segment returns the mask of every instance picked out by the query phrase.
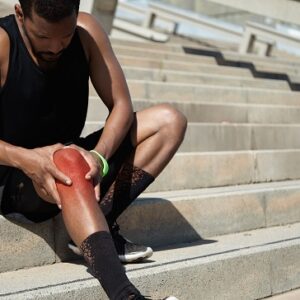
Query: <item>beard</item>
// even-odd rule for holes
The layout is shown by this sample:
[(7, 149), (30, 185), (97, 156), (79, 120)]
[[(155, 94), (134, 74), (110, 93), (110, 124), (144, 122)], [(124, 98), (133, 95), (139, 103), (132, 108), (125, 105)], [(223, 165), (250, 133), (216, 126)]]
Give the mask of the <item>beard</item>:
[(24, 25), (23, 28), (23, 30), (26, 37), (30, 45), (31, 49), (32, 52), (39, 62), (40, 61), (41, 61), (45, 63), (56, 63), (60, 58), (66, 49), (63, 49), (57, 53), (55, 53), (48, 51), (41, 51), (36, 48), (26, 29)]
[(33, 49), (34, 55), (39, 59), (37, 60), (42, 60), (42, 61), (51, 63), (52, 62), (57, 62), (60, 58), (64, 52), (66, 50), (64, 49), (57, 53), (47, 52), (39, 51), (35, 51), (34, 47)]

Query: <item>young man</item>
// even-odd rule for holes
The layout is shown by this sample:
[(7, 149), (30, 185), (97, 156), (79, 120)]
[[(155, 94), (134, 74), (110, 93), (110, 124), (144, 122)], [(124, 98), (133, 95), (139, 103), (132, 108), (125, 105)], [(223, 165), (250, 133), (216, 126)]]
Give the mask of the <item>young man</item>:
[[(73, 241), (70, 246), (74, 251), (81, 252), (110, 299), (145, 299), (128, 280), (119, 259), (126, 262), (148, 257), (153, 253), (151, 248), (133, 244), (122, 237), (118, 232), (117, 219), (136, 197), (148, 187), (168, 163), (182, 142), (186, 128), (186, 118), (179, 112), (167, 104), (162, 104), (134, 113), (127, 85), (121, 68), (113, 52), (107, 36), (98, 22), (89, 14), (78, 13), (79, 0), (20, 0), (20, 4), (15, 4), (15, 14), (0, 19), (0, 186), (4, 187), (1, 208), (3, 215), (19, 214), (34, 222), (41, 222), (55, 216), (62, 210), (63, 220)], [(84, 138), (80, 137), (86, 118), (89, 89), (89, 78), (98, 94), (109, 110), (109, 115), (103, 129)]]

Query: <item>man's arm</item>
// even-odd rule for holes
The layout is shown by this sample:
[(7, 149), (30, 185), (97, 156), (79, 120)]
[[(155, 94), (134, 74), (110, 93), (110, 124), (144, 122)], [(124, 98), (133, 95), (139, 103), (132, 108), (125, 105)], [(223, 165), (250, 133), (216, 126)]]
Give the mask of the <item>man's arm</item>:
[(114, 54), (107, 35), (99, 23), (91, 15), (84, 13), (80, 13), (78, 19), (79, 30), (81, 39), (83, 43), (89, 63), (90, 73), (91, 80), (98, 94), (109, 110), (110, 113), (105, 125), (102, 135), (95, 149), (103, 155), (107, 159), (111, 157), (116, 150), (127, 133), (133, 121), (133, 110), (129, 92), (125, 77), (119, 63)]
[(10, 45), (9, 38), (5, 30), (0, 27), (0, 98), (1, 96), (1, 89), (5, 83), (8, 70), (9, 58), (9, 49)]
[[(1, 90), (5, 83), (8, 71), (10, 46), (10, 41), (8, 36), (5, 30), (0, 27), (0, 102), (1, 100)], [(5, 142), (0, 140), (0, 165), (4, 165), (14, 167), (19, 167), (22, 155), (22, 148), (14, 146)]]

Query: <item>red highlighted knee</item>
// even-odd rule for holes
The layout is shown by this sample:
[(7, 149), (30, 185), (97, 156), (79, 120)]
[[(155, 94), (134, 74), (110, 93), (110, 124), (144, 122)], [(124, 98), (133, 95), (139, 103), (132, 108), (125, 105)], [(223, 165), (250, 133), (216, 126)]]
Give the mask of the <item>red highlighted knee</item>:
[(84, 158), (79, 151), (73, 148), (64, 148), (59, 150), (54, 153), (53, 158), (55, 164), (58, 168), (58, 169), (71, 178), (75, 176), (76, 177), (80, 175), (81, 174), (83, 174), (83, 176), (90, 170), (89, 166)]
[(75, 195), (78, 200), (78, 196), (84, 196), (84, 198), (89, 198), (94, 197), (94, 192), (93, 185), (91, 181), (86, 179), (85, 175), (89, 172), (90, 168), (84, 157), (83, 157), (79, 151), (73, 148), (64, 148), (59, 150), (54, 153), (53, 158), (55, 164), (59, 170), (69, 177), (72, 181), (72, 185), (68, 186), (60, 182), (56, 182), (57, 188), (60, 195), (62, 202), (63, 199), (71, 197), (74, 198)]

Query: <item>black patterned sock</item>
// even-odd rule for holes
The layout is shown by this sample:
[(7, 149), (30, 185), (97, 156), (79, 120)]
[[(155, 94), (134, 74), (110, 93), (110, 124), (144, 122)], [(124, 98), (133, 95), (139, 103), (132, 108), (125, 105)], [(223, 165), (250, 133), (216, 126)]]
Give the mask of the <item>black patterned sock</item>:
[(83, 241), (80, 247), (84, 257), (94, 277), (98, 279), (110, 300), (129, 300), (131, 295), (140, 295), (139, 291), (134, 286), (129, 280), (125, 272), (125, 270), (118, 257), (110, 234), (104, 231), (100, 231), (92, 234)]
[(155, 178), (150, 174), (143, 170), (128, 163), (124, 163), (123, 167), (117, 176), (115, 180), (101, 200), (100, 205), (101, 208), (106, 217), (108, 224), (111, 226), (128, 206), (153, 182)]

